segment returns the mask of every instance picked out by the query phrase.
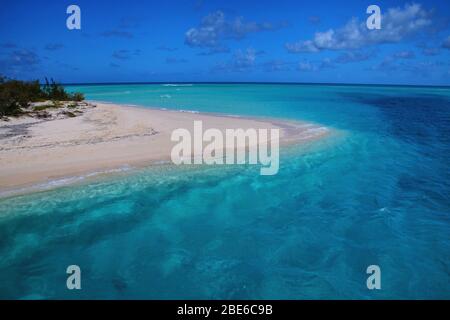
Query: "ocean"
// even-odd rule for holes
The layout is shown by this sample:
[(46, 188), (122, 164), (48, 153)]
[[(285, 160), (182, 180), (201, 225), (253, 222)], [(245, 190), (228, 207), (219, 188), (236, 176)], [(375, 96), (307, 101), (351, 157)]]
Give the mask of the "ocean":
[[(335, 134), (312, 144), (292, 147), (281, 152), (279, 173), (273, 176), (260, 176), (258, 166), (202, 166), (185, 168), (163, 165), (150, 168), (124, 171), (111, 176), (83, 181), (51, 190), (0, 199), (0, 298), (17, 299), (450, 299), (450, 88), (426, 87), (275, 84), (195, 84), (90, 85), (68, 86), (69, 91), (83, 91), (87, 99), (142, 106), (233, 115), (305, 120), (332, 128)], [(81, 267), (81, 290), (68, 290), (66, 269), (70, 264)], [(368, 290), (366, 268), (377, 264), (381, 271), (381, 290)]]

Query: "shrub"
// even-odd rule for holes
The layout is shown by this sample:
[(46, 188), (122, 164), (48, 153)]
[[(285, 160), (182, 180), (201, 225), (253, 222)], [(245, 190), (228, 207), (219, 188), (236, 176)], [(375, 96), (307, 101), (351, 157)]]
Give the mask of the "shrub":
[(55, 108), (55, 105), (48, 104), (48, 105), (35, 106), (33, 109), (33, 111), (41, 111), (51, 108)]
[(0, 117), (22, 114), (22, 108), (28, 107), (30, 102), (33, 102), (45, 100), (53, 100), (56, 108), (61, 105), (59, 101), (67, 101), (69, 100), (80, 101), (84, 100), (84, 95), (81, 93), (67, 93), (62, 85), (56, 83), (52, 78), (50, 83), (46, 77), (45, 84), (41, 87), (38, 81), (23, 81), (8, 79), (0, 75)]
[(84, 94), (79, 92), (74, 92), (76, 93), (73, 93), (71, 99), (72, 97), (71, 101), (72, 100), (80, 102), (84, 100), (85, 99)]
[(26, 82), (14, 80), (7, 80), (2, 78), (0, 85), (0, 116), (13, 115), (17, 115), (23, 112), (21, 109), (27, 107), (29, 104), (29, 102), (36, 101), (41, 98), (40, 84), (36, 81), (30, 82)]
[(50, 83), (46, 77), (45, 79), (45, 83), (42, 88), (42, 90), (46, 98), (53, 100), (69, 100), (69, 94), (67, 93), (62, 85), (58, 84), (57, 84), (52, 78)]

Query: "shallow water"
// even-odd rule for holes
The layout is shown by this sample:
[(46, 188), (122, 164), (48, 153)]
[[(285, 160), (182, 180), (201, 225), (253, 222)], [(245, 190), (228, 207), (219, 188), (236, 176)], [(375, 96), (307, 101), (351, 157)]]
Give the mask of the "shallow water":
[[(88, 99), (155, 107), (308, 120), (337, 129), (340, 133), (309, 146), (298, 147), (282, 153), (279, 173), (275, 176), (259, 176), (259, 168), (242, 166), (225, 166), (187, 169), (162, 166), (40, 193), (0, 200), (0, 298), (113, 298), (196, 298), (251, 299), (350, 298), (354, 299), (407, 298), (450, 298), (450, 88), (300, 85), (194, 85), (190, 86), (133, 85), (69, 87), (85, 93)], [(72, 264), (80, 265), (82, 272), (82, 291), (66, 290), (66, 267)], [(382, 273), (382, 289), (371, 291), (366, 288), (366, 267), (373, 264), (379, 265)]]

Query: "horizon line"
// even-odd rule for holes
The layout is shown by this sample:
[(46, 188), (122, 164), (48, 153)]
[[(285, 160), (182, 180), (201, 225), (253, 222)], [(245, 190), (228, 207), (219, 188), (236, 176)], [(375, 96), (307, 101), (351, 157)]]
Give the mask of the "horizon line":
[(296, 85), (319, 85), (342, 86), (364, 86), (407, 87), (422, 87), (445, 88), (450, 88), (450, 85), (443, 85), (421, 84), (392, 84), (370, 83), (343, 83), (335, 82), (337, 83), (319, 82), (291, 82), (255, 81), (132, 81), (128, 82), (86, 82), (62, 83), (60, 84), (65, 86), (88, 85), (122, 85), (133, 84), (137, 85), (152, 84), (255, 84), (268, 85), (273, 84)]

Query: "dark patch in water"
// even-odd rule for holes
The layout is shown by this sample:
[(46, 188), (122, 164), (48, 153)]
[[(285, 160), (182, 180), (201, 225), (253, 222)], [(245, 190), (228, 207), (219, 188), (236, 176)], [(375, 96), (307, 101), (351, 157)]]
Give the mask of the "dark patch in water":
[(443, 96), (433, 95), (407, 96), (389, 96), (369, 94), (356, 94), (342, 93), (345, 98), (374, 107), (381, 111), (383, 117), (390, 123), (391, 134), (409, 143), (417, 143), (431, 145), (442, 144), (446, 146), (450, 145), (450, 99)]
[(122, 293), (123, 292), (127, 289), (128, 285), (126, 281), (126, 280), (119, 276), (117, 276), (112, 279), (113, 288), (114, 287), (118, 292)]
[[(438, 209), (448, 207), (449, 199), (445, 191), (450, 188), (450, 171), (448, 167), (450, 160), (450, 99), (444, 96), (428, 94), (424, 95), (395, 96), (355, 93), (343, 93), (344, 98), (373, 107), (381, 112), (382, 119), (386, 121), (389, 136), (393, 137), (414, 147), (412, 148), (405, 148), (405, 152), (409, 152), (410, 163), (402, 162), (406, 171), (400, 175), (397, 184), (399, 192), (394, 199), (400, 202), (408, 198), (411, 202), (423, 202), (430, 208)], [(415, 167), (413, 171), (408, 169)]]

